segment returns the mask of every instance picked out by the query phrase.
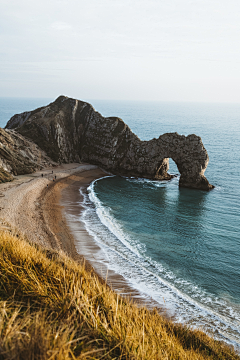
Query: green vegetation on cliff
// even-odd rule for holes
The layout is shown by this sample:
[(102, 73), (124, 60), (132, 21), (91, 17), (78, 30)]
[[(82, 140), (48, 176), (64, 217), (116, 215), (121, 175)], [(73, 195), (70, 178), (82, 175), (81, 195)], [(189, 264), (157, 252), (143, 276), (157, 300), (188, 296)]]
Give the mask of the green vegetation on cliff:
[(64, 255), (32, 245), (19, 236), (14, 236), (5, 232), (0, 232), (0, 359), (28, 360), (33, 359), (43, 360), (94, 359), (144, 359), (148, 360), (161, 359), (240, 359), (232, 349), (221, 343), (216, 341), (199, 331), (193, 331), (181, 325), (176, 325), (160, 316), (156, 310), (150, 311), (145, 308), (140, 308), (130, 302), (125, 300), (115, 293), (91, 271), (86, 271), (83, 265), (75, 262)]

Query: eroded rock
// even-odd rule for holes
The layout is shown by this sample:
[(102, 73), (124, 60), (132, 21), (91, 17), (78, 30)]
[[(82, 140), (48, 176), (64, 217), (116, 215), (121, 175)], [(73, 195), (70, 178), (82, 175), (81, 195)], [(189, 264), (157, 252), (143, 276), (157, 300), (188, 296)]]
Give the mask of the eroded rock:
[(184, 187), (208, 190), (213, 188), (204, 175), (209, 159), (207, 152), (203, 145), (201, 138), (193, 134), (185, 136), (174, 133), (167, 133), (149, 141), (141, 141), (121, 119), (116, 117), (105, 118), (100, 114), (88, 103), (62, 96), (52, 103), (45, 107), (40, 108), (33, 111), (13, 116), (7, 124), (6, 128), (13, 129), (32, 140), (48, 154), (54, 161), (65, 162), (85, 161), (99, 166), (115, 174), (163, 180), (172, 178), (167, 172), (169, 168), (168, 158), (172, 158), (176, 163), (181, 175), (179, 185)]
[(47, 166), (51, 166), (56, 165), (46, 154), (44, 151), (31, 141), (26, 139), (25, 137), (13, 130), (4, 129), (0, 128), (0, 182), (10, 181), (14, 179), (11, 174), (16, 175), (21, 175), (25, 174), (32, 173), (37, 170)]

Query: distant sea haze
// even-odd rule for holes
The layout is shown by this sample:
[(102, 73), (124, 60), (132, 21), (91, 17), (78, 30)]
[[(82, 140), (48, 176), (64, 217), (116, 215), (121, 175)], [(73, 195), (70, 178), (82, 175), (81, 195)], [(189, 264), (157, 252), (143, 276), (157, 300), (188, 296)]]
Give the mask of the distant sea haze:
[[(84, 196), (85, 211), (78, 220), (84, 222), (87, 229), (103, 250), (109, 267), (122, 275), (129, 283), (143, 294), (148, 294), (162, 306), (166, 307), (171, 315), (181, 322), (200, 327), (213, 334), (217, 338), (226, 340), (236, 347), (240, 346), (240, 183), (240, 104), (216, 104), (104, 101), (89, 101), (103, 116), (117, 116), (123, 119), (142, 140), (148, 140), (167, 132), (175, 132), (186, 135), (194, 133), (201, 137), (210, 159), (205, 175), (211, 184), (215, 185), (215, 189), (209, 192), (178, 188), (178, 176), (170, 181), (159, 182), (142, 179), (132, 179), (117, 177), (108, 177), (98, 180), (91, 184)], [(55, 99), (9, 99), (0, 98), (0, 124), (3, 128), (13, 114), (33, 109), (47, 104)], [(170, 160), (170, 173), (178, 174), (178, 170), (174, 162)]]

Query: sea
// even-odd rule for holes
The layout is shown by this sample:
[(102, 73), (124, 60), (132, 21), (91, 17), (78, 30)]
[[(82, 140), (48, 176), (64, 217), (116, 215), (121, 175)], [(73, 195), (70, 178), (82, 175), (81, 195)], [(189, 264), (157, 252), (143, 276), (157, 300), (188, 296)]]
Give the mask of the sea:
[[(177, 132), (182, 135), (195, 134), (201, 137), (210, 159), (204, 176), (216, 187), (210, 192), (198, 190), (178, 188), (179, 174), (176, 164), (170, 159), (169, 173), (177, 175), (170, 181), (155, 181), (139, 178), (129, 178), (110, 175), (92, 182), (86, 191), (80, 188), (84, 210), (79, 217), (79, 222), (83, 222), (86, 229), (103, 252), (109, 269), (121, 275), (131, 287), (139, 291), (143, 296), (150, 297), (173, 317), (175, 321), (186, 324), (193, 328), (199, 328), (218, 339), (233, 345), (236, 349), (240, 350), (240, 157), (240, 104), (214, 103), (198, 103), (88, 100), (84, 99), (89, 102), (104, 116), (116, 116), (122, 118), (141, 140), (149, 140), (167, 132)], [(55, 99), (0, 98), (0, 126), (4, 127), (12, 115), (46, 105)]]

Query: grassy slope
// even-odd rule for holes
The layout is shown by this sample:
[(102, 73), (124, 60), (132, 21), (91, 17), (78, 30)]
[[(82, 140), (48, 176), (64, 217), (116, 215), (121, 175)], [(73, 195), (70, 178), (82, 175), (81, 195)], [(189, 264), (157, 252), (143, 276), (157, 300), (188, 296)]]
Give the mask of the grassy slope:
[(30, 244), (20, 237), (13, 236), (8, 233), (0, 232), (0, 359), (18, 359), (29, 360), (56, 359), (60, 360), (77, 359), (189, 359), (240, 359), (231, 349), (221, 343), (216, 341), (199, 331), (192, 331), (180, 325), (175, 325), (164, 319), (155, 311), (150, 311), (144, 308), (138, 308), (133, 304), (122, 299), (97, 278), (94, 273), (87, 272), (84, 267), (71, 260), (64, 255), (41, 249)]

